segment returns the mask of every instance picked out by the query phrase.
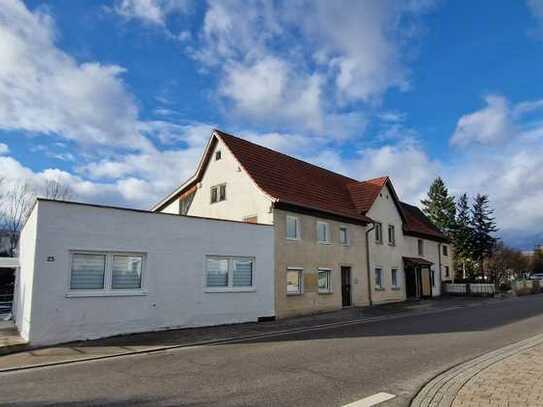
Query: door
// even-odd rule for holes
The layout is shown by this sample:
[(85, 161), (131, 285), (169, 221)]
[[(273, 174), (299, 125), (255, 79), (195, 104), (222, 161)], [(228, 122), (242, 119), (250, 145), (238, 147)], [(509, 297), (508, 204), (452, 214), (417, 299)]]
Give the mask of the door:
[(410, 266), (405, 268), (406, 291), (406, 296), (409, 298), (417, 298), (418, 296), (417, 281), (418, 283), (417, 274), (417, 270), (413, 267)]
[(342, 266), (341, 269), (342, 292), (342, 303), (343, 307), (352, 305), (351, 294), (351, 267)]
[(426, 267), (421, 269), (422, 291), (422, 297), (432, 297), (432, 293), (431, 272), (429, 268)]

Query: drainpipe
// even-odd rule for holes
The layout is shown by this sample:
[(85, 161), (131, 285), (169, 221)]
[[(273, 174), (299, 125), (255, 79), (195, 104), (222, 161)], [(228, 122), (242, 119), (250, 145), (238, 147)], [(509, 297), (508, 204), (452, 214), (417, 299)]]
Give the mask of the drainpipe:
[(439, 270), (438, 268), (439, 281), (440, 285), (439, 286), (439, 294), (441, 297), (443, 288), (442, 279), (442, 263), (441, 259), (442, 251), (442, 244), (440, 241), (438, 244), (438, 260)]
[(375, 223), (372, 223), (372, 227), (367, 230), (366, 231), (366, 249), (367, 271), (367, 282), (368, 290), (369, 306), (373, 305), (372, 297), (371, 284), (371, 271), (370, 258), (369, 237), (369, 233), (375, 229)]

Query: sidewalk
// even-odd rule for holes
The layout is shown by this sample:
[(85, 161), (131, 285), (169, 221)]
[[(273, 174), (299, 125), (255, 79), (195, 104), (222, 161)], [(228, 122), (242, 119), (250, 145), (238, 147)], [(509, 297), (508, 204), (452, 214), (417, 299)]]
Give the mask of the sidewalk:
[(372, 307), (353, 307), (334, 312), (259, 323), (250, 323), (202, 328), (191, 328), (127, 335), (72, 343), (38, 349), (31, 349), (21, 352), (0, 356), (0, 372), (50, 365), (66, 363), (165, 350), (174, 348), (248, 340), (260, 337), (283, 335), (303, 330), (322, 329), (332, 326), (368, 323), (428, 313), (442, 312), (459, 308), (481, 305), (504, 300), (500, 299), (457, 297), (380, 305)]
[(482, 407), (491, 406), (504, 407), (523, 406), (530, 407), (543, 406), (543, 335), (539, 335), (490, 353), (458, 366), (436, 377), (422, 388), (411, 404), (412, 407)]

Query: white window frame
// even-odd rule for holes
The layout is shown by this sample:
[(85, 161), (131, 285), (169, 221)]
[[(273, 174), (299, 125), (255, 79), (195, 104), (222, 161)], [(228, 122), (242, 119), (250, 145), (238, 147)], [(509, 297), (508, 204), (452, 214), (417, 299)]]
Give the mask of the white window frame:
[[(399, 267), (392, 267), (391, 270), (391, 288), (395, 290), (399, 290), (401, 288), (400, 279), (400, 271)], [(396, 274), (396, 284), (394, 284), (394, 281), (392, 277), (395, 270)]]
[[(256, 264), (255, 257), (247, 256), (211, 255), (206, 255), (204, 258), (204, 276), (203, 280), (204, 291), (207, 293), (240, 292), (252, 292), (256, 291)], [(228, 260), (228, 268), (227, 272), (228, 278), (227, 286), (223, 287), (207, 287), (207, 260), (210, 258), (224, 260)], [(252, 260), (252, 285), (244, 287), (235, 287), (233, 284), (234, 269), (233, 264), (235, 260)]]
[[(375, 290), (384, 290), (384, 268), (380, 266), (375, 266), (374, 269), (374, 282)], [(381, 284), (379, 285), (377, 285), (377, 270), (380, 270), (380, 279)]]
[[(110, 251), (98, 250), (69, 250), (69, 262), (66, 285), (66, 297), (98, 297), (121, 296), (133, 296), (148, 295), (145, 286), (145, 281), (147, 257), (146, 253), (140, 252)], [(71, 275), (74, 255), (96, 255), (105, 256), (104, 287), (96, 289), (71, 289)], [(116, 289), (112, 288), (113, 266), (113, 256), (142, 257), (142, 266), (140, 282), (140, 287), (131, 289)]]
[[(340, 225), (339, 230), (339, 237), (338, 239), (340, 244), (345, 246), (349, 246), (350, 244), (350, 236), (349, 229), (348, 227), (344, 225)], [(344, 242), (341, 241), (341, 231), (345, 229), (345, 233), (346, 241)]]
[[(290, 215), (286, 215), (285, 231), (286, 239), (289, 240), (301, 240), (301, 235), (300, 224), (301, 226), (300, 220), (298, 217)], [(294, 220), (296, 227), (296, 236), (294, 237), (289, 237), (288, 234), (288, 225), (289, 219)]]
[[(316, 224), (316, 232), (317, 242), (323, 244), (329, 244), (331, 243), (330, 238), (330, 226), (328, 222), (321, 221), (317, 221)], [(325, 234), (326, 240), (320, 240), (319, 235), (319, 226), (324, 224), (325, 228)]]
[(376, 222), (375, 225), (375, 243), (378, 244), (383, 244), (382, 225), (382, 223), (378, 222)]
[(216, 150), (215, 153), (215, 161), (221, 160), (222, 158), (222, 151), (220, 150)]
[(288, 280), (286, 278), (285, 282), (287, 283), (285, 286), (287, 296), (299, 296), (304, 294), (304, 271), (303, 267), (287, 267), (286, 273), (287, 272), (298, 272), (299, 274), (299, 291), (296, 293), (289, 293), (288, 290)]
[[(321, 267), (317, 268), (317, 286), (319, 294), (329, 294), (333, 293), (332, 274), (332, 269), (330, 268), (324, 267)], [(328, 273), (329, 277), (328, 282), (329, 282), (328, 286), (329, 285), (328, 289), (322, 289), (318, 287), (319, 275), (320, 272), (324, 272)]]
[[(388, 239), (388, 243), (390, 246), (394, 246), (396, 245), (396, 241), (395, 226), (390, 224), (389, 224), (387, 229)], [(392, 230), (392, 235), (391, 233)]]
[[(212, 186), (210, 189), (210, 204), (214, 204), (228, 200), (227, 199), (227, 185), (226, 183), (223, 183)], [(214, 202), (212, 197), (214, 188), (216, 190), (217, 198), (216, 202), (215, 200)], [(221, 194), (220, 192), (222, 187), (224, 187), (225, 193), (224, 199), (221, 199)]]

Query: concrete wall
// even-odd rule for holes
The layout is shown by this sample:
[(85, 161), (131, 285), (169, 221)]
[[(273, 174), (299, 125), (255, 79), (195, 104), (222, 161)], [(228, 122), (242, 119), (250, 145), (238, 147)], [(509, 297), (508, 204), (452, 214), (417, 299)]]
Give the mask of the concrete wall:
[(33, 209), (21, 233), (19, 243), (19, 252), (21, 255), (19, 259), (20, 268), (16, 272), (13, 306), (13, 312), (15, 321), (21, 335), (26, 340), (30, 339), (31, 313), (33, 304), (32, 301), (34, 291), (34, 281), (36, 257), (37, 231), (39, 206), (37, 204)]
[[(249, 321), (256, 321), (258, 317), (274, 316), (274, 288), (273, 227), (267, 226), (187, 217), (45, 201), (40, 201), (23, 232), (20, 294), (28, 303), (28, 293), (32, 291), (30, 327), (28, 337), (33, 344), (43, 344), (176, 327), (189, 327)], [(144, 253), (143, 290), (131, 293), (81, 294), (69, 289), (71, 250), (130, 252)], [(205, 276), (205, 255), (249, 256), (255, 258), (254, 274), (255, 288), (239, 292), (207, 292)], [(18, 327), (24, 332), (28, 332), (26, 307), (24, 317), (18, 318)], [(31, 243), (37, 240), (35, 249)]]
[[(372, 299), (375, 304), (381, 303), (402, 301), (406, 299), (405, 279), (402, 256), (406, 256), (406, 247), (404, 236), (402, 230), (402, 219), (394, 202), (392, 194), (388, 186), (384, 186), (381, 192), (370, 209), (367, 214), (370, 218), (382, 224), (382, 243), (376, 243), (375, 230), (371, 232), (369, 236), (370, 252), (370, 268), (372, 295)], [(382, 268), (384, 276), (384, 286), (381, 290), (375, 286), (375, 269), (378, 267)], [(388, 243), (388, 225), (393, 225), (395, 229), (395, 245), (393, 246)], [(391, 269), (398, 269), (399, 288), (392, 288)]]
[[(368, 305), (367, 289), (365, 237), (365, 228), (359, 225), (350, 224), (317, 217), (274, 209), (275, 245), (275, 253), (276, 315), (280, 318), (295, 315), (334, 310), (342, 308), (341, 281), (340, 266), (351, 266), (352, 305)], [(304, 283), (303, 295), (287, 295), (286, 271), (290, 267), (303, 267)], [(319, 293), (317, 283), (317, 271), (319, 267), (332, 269), (332, 292), (328, 294)], [(299, 218), (301, 229), (300, 240), (287, 240), (286, 235), (286, 214)], [(316, 229), (317, 220), (328, 222), (331, 237), (330, 244), (324, 244), (317, 242)], [(348, 227), (350, 239), (349, 245), (343, 245), (339, 243), (339, 225)]]
[[(262, 192), (258, 188), (223, 142), (219, 140), (216, 144), (212, 152), (211, 158), (196, 192), (192, 203), (187, 215), (243, 221), (248, 217), (257, 216), (257, 223), (272, 224), (273, 218), (270, 208), (272, 201)], [(210, 200), (211, 187), (226, 183), (226, 200), (212, 204)], [(179, 200), (175, 200), (161, 212), (178, 214), (179, 210)], [(221, 160), (215, 160), (215, 151), (221, 151)]]

